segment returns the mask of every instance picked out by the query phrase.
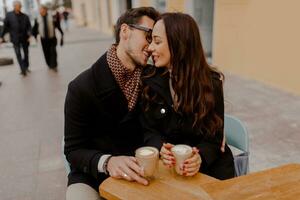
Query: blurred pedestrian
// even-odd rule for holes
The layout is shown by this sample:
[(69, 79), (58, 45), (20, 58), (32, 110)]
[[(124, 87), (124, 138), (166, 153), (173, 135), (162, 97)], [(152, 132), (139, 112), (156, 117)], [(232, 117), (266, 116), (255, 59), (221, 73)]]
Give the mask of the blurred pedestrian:
[(68, 31), (69, 29), (69, 20), (68, 22), (69, 16), (69, 12), (65, 9), (62, 14), (63, 15), (64, 23), (65, 30)]
[[(28, 48), (30, 43), (29, 44), (31, 33), (31, 26), (29, 18), (26, 14), (22, 13), (21, 10), (22, 5), (20, 1), (14, 1), (13, 4), (14, 10), (10, 12), (8, 12), (4, 20), (4, 23), (3, 30), (0, 36), (0, 43), (4, 42), (4, 36), (8, 31), (10, 35), (10, 39), (13, 44), (13, 45), (18, 62), (20, 66), (21, 72), (21, 73), (24, 77), (29, 71), (28, 66), (29, 68), (29, 61), (28, 56), (29, 52)], [(23, 54), (20, 52), (23, 51)]]
[(64, 34), (62, 30), (60, 25), (60, 21), (57, 19), (56, 15), (51, 15), (46, 6), (41, 6), (40, 9), (40, 14), (36, 20), (33, 28), (33, 32), (32, 32), (35, 38), (37, 38), (37, 35), (40, 35), (42, 47), (45, 59), (46, 62), (49, 68), (55, 71), (57, 71), (57, 52), (56, 50), (57, 40), (55, 32), (55, 29), (58, 29), (61, 34), (61, 36), (60, 45), (63, 46), (63, 36)]

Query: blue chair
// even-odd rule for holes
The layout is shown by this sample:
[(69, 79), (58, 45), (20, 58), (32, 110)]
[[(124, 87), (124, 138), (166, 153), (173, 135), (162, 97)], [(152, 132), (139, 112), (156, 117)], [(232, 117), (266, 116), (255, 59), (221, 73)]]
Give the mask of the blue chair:
[(61, 145), (62, 153), (62, 157), (64, 162), (65, 168), (67, 175), (71, 172), (70, 165), (66, 158), (66, 157), (64, 153), (64, 138), (63, 136)]
[(233, 116), (226, 114), (225, 113), (224, 120), (224, 128), (226, 140), (226, 142), (229, 146), (230, 147), (238, 150), (234, 155), (235, 175), (238, 176), (244, 175), (248, 173), (249, 171), (249, 142), (248, 133), (246, 128), (244, 124), (240, 120)]

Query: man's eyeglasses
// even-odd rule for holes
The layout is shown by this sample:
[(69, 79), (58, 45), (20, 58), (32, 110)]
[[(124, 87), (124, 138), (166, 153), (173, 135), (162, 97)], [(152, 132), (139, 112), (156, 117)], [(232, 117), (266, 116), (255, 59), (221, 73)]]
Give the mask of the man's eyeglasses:
[(136, 29), (141, 30), (145, 32), (146, 32), (146, 39), (148, 43), (151, 43), (152, 41), (152, 29), (142, 26), (135, 24), (128, 24), (128, 26), (129, 26)]

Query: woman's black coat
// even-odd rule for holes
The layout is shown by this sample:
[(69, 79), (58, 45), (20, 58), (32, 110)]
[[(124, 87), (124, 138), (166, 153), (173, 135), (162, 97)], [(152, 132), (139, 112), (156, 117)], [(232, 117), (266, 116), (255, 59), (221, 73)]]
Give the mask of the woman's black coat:
[[(193, 122), (192, 117), (183, 117), (176, 113), (172, 107), (173, 103), (169, 87), (169, 73), (164, 74), (165, 70), (161, 68), (156, 68), (156, 74), (149, 78), (145, 78), (149, 74), (153, 72), (153, 68), (149, 67), (144, 70), (143, 79), (143, 86), (148, 85), (153, 96), (155, 93), (157, 96), (153, 102), (150, 102), (148, 109), (144, 111), (140, 118), (143, 127), (144, 137), (144, 141), (146, 145), (153, 146), (159, 149), (161, 148), (163, 142), (168, 142), (174, 144), (187, 144), (193, 147), (197, 147), (199, 149), (202, 160), (200, 171), (211, 176), (221, 179), (226, 179), (234, 176), (234, 166), (232, 153), (227, 145), (226, 145), (224, 154), (220, 149), (223, 137), (223, 127), (221, 130), (217, 131), (214, 137), (210, 136), (198, 129), (192, 128), (192, 124)], [(224, 119), (224, 111), (223, 88), (222, 81), (217, 73), (212, 73), (212, 78), (215, 101), (215, 110), (221, 119)], [(146, 102), (144, 98), (141, 103), (143, 111), (145, 108)]]

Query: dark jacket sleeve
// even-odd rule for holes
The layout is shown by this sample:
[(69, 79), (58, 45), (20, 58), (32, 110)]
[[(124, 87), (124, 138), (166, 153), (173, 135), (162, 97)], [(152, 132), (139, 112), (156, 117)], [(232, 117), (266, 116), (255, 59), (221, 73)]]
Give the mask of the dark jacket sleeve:
[(10, 27), (9, 21), (8, 17), (9, 19), (9, 15), (6, 15), (5, 20), (4, 18), (3, 30), (0, 36), (0, 38), (3, 38), (6, 33), (8, 32)]
[(101, 151), (95, 150), (89, 148), (90, 141), (89, 140), (89, 119), (88, 110), (89, 110), (85, 95), (83, 95), (84, 91), (80, 88), (79, 83), (72, 82), (69, 84), (68, 91), (66, 96), (65, 105), (65, 143), (64, 152), (68, 161), (71, 165), (71, 168), (75, 168), (81, 172), (90, 174), (97, 179), (98, 175), (98, 163), (101, 156), (103, 155)]
[[(216, 159), (220, 157), (222, 141), (223, 137), (223, 129), (224, 125), (222, 123), (222, 127), (215, 134), (215, 136), (211, 137), (206, 137), (196, 146), (199, 148), (199, 152), (201, 156), (203, 164), (203, 167), (209, 167)], [(224, 123), (224, 105), (223, 88), (223, 84), (221, 80), (217, 79), (216, 78), (213, 82), (213, 86), (215, 101), (215, 111), (216, 113), (222, 120)]]
[(54, 20), (54, 25), (59, 31), (61, 35), (62, 38), (64, 34), (64, 33), (62, 29), (60, 24), (60, 20), (56, 20), (58, 19)]

